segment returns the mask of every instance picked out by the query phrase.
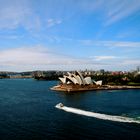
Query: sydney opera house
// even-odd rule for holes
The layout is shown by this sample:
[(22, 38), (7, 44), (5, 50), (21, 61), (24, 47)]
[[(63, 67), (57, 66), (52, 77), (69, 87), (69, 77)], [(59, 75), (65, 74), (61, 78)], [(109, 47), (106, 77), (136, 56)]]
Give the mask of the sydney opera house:
[(84, 77), (81, 73), (82, 72), (76, 71), (75, 73), (71, 73), (67, 72), (67, 75), (62, 76), (64, 77), (59, 77), (60, 83), (59, 85), (55, 86), (52, 88), (51, 88), (52, 90), (63, 91), (69, 91), (67, 92), (73, 91), (92, 90), (98, 88), (102, 85), (102, 81), (95, 81), (91, 79), (92, 78), (88, 76)]

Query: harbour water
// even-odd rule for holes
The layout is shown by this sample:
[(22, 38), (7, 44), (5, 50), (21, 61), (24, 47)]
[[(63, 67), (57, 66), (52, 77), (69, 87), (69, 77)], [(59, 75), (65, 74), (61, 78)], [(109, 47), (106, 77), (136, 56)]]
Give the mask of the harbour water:
[(140, 124), (134, 123), (127, 123), (100, 119), (95, 117), (91, 117), (75, 114), (61, 110), (55, 108), (55, 105), (61, 102), (65, 105), (87, 111), (110, 115), (121, 116), (131, 118), (135, 120), (140, 121), (140, 90), (110, 90), (94, 91), (82, 92), (67, 94), (63, 92), (51, 91), (50, 88), (57, 84), (57, 81), (38, 81), (31, 79), (1, 79), (0, 82), (0, 140), (29, 140), (33, 139), (42, 140), (54, 139), (59, 140), (68, 139), (81, 139), (85, 140), (89, 139), (110, 140), (126, 139), (133, 140), (140, 140)]

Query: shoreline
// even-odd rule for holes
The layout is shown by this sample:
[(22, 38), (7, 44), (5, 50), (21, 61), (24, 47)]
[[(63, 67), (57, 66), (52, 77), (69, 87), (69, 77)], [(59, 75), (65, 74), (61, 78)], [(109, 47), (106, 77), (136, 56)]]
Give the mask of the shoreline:
[(123, 90), (136, 89), (140, 89), (140, 86), (116, 86), (118, 85), (113, 86), (107, 85), (95, 87), (96, 86), (90, 86), (92, 85), (88, 86), (77, 86), (73, 87), (75, 86), (62, 85), (59, 85), (55, 86), (49, 89), (56, 91), (71, 92), (87, 91), (102, 90)]

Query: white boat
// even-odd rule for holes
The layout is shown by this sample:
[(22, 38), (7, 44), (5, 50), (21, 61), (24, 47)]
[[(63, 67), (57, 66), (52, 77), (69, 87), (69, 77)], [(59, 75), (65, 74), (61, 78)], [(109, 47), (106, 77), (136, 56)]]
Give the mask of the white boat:
[(64, 106), (62, 103), (60, 103), (55, 106), (55, 107), (59, 109), (63, 110), (67, 112), (70, 112), (75, 114), (82, 115), (90, 117), (93, 117), (99, 119), (105, 120), (118, 122), (131, 123), (135, 123), (140, 124), (140, 120), (135, 120), (137, 119), (122, 116), (110, 115), (104, 114), (93, 112), (83, 110), (71, 107)]

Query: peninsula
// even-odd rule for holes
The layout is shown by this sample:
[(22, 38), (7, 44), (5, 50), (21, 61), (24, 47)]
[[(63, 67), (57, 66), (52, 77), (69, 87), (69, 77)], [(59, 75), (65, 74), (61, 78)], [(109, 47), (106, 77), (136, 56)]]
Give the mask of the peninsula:
[(51, 88), (51, 90), (61, 91), (70, 92), (82, 91), (99, 90), (109, 90), (126, 89), (140, 89), (140, 86), (135, 86), (119, 85), (104, 85), (102, 84), (102, 80), (97, 81), (90, 79), (92, 78), (88, 76), (84, 77), (81, 73), (82, 72), (76, 71), (75, 73), (71, 73), (67, 72), (67, 75), (62, 76), (64, 77), (59, 77), (60, 83), (60, 84)]

